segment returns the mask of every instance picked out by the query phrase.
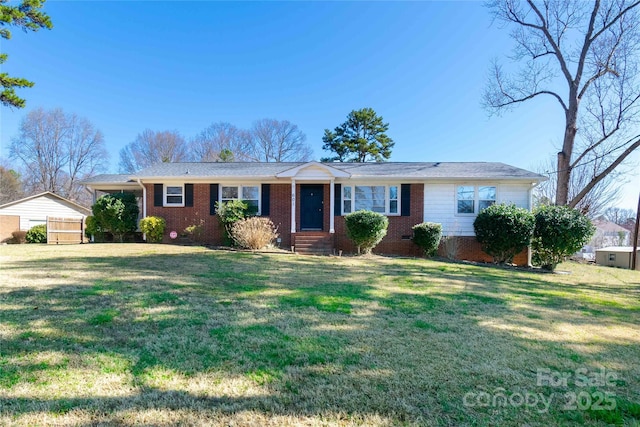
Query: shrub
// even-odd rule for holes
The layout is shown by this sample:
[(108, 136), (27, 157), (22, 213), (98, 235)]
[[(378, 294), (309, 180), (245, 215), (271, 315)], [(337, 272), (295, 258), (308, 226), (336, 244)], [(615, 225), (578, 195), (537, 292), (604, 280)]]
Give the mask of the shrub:
[(366, 254), (371, 253), (371, 251), (382, 239), (387, 234), (388, 218), (382, 214), (370, 211), (361, 210), (349, 214), (345, 216), (345, 221), (347, 237), (351, 239), (357, 247), (358, 253), (364, 252)]
[[(27, 231), (19, 230), (15, 230), (17, 231), (12, 232), (12, 238), (8, 240), (10, 243), (17, 244), (24, 244), (26, 241), (26, 237)], [(46, 239), (46, 234), (45, 237)]]
[(424, 222), (416, 225), (412, 228), (413, 232), (413, 242), (421, 248), (423, 249), (426, 256), (431, 256), (435, 255), (438, 249), (441, 239), (442, 225), (438, 223)]
[(530, 244), (534, 229), (535, 223), (534, 215), (526, 209), (517, 207), (513, 205), (500, 204), (490, 206), (479, 213), (474, 222), (474, 227), (476, 238), (481, 244), (484, 252), (492, 256), (494, 261), (501, 264), (512, 261), (514, 256), (523, 250)]
[(163, 217), (149, 216), (144, 218), (140, 222), (140, 228), (142, 232), (146, 234), (147, 241), (154, 243), (161, 242), (163, 238), (166, 226), (166, 222)]
[(92, 211), (98, 228), (104, 232), (109, 232), (118, 237), (121, 243), (124, 239), (124, 235), (135, 231), (137, 227), (137, 221), (139, 210), (135, 196), (131, 193), (119, 193), (115, 194), (108, 194), (100, 197), (92, 207)]
[(255, 250), (262, 249), (270, 245), (278, 237), (277, 230), (272, 221), (268, 218), (256, 217), (252, 217), (237, 221), (231, 226), (231, 236), (236, 245), (242, 248)]
[(47, 243), (47, 228), (45, 224), (40, 225), (36, 225), (26, 232), (25, 238), (27, 243)]
[(198, 225), (195, 224), (188, 226), (184, 229), (183, 233), (190, 238), (195, 242), (201, 241), (203, 236), (204, 230), (204, 220), (201, 219)]
[(87, 216), (85, 220), (85, 236), (89, 238), (93, 236), (97, 240), (101, 241), (104, 240), (104, 233), (99, 226), (94, 216)]
[(576, 210), (565, 206), (542, 206), (535, 213), (535, 228), (532, 242), (534, 263), (545, 269), (552, 271), (566, 257), (580, 250), (590, 239), (596, 229), (589, 219)]
[(234, 223), (243, 219), (247, 216), (248, 205), (240, 200), (231, 200), (222, 203), (220, 202), (216, 202), (216, 214), (224, 230), (227, 243), (231, 243), (231, 229)]

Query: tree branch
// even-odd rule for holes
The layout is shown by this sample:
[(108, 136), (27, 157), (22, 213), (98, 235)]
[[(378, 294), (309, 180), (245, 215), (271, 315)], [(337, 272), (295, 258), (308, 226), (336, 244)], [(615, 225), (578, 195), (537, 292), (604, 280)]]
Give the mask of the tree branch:
[(545, 18), (537, 7), (532, 0), (527, 0), (527, 2), (533, 11), (536, 13), (543, 24), (542, 26), (532, 26), (532, 27), (542, 31), (546, 38), (549, 42), (560, 64), (561, 69), (566, 79), (569, 83), (571, 85), (573, 81), (573, 78), (569, 70), (563, 55), (562, 54), (559, 47), (556, 42), (553, 38), (549, 31)]
[(627, 142), (637, 138), (636, 141), (631, 145), (622, 153), (605, 169), (600, 173), (592, 178), (588, 184), (568, 203), (569, 207), (573, 208), (601, 181), (610, 173), (632, 153), (640, 146), (640, 134)]

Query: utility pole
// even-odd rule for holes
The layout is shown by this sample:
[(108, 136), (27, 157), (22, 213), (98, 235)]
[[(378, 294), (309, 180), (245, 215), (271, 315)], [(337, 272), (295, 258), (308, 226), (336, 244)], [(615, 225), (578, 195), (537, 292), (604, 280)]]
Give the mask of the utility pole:
[(640, 223), (640, 196), (639, 194), (638, 206), (634, 230), (633, 239), (632, 265), (631, 266), (632, 270), (635, 270), (637, 265), (638, 259), (637, 261), (638, 254), (637, 254)]

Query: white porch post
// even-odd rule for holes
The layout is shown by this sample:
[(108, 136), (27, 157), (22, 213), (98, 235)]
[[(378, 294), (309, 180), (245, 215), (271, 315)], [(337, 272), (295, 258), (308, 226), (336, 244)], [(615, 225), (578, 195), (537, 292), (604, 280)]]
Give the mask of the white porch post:
[(291, 232), (293, 235), (296, 231), (296, 183), (295, 179), (292, 179), (291, 190)]
[(329, 232), (332, 234), (335, 233), (334, 220), (335, 220), (334, 216), (335, 208), (335, 180), (331, 178), (330, 185), (330, 228)]

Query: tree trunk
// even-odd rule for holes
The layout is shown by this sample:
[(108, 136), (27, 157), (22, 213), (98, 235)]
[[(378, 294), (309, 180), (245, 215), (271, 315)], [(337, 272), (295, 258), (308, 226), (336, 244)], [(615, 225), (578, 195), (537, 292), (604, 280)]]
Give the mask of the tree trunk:
[(566, 112), (566, 125), (562, 149), (557, 156), (557, 173), (558, 175), (556, 193), (556, 205), (562, 206), (567, 204), (569, 200), (569, 185), (571, 177), (571, 159), (577, 132), (578, 101), (576, 95), (576, 89), (571, 89), (569, 106)]

